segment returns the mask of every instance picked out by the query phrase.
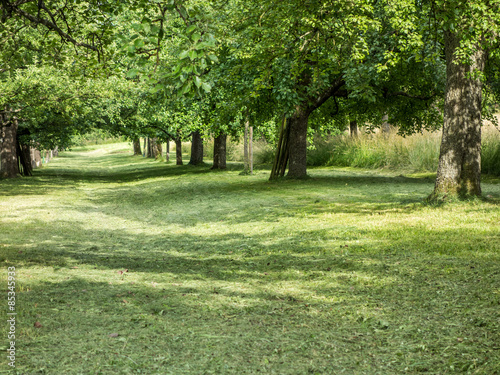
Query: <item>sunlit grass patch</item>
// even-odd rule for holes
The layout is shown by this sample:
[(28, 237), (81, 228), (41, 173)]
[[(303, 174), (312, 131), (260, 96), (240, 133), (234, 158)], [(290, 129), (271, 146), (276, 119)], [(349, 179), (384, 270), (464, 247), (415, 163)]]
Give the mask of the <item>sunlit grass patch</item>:
[(240, 176), (237, 169), (215, 174), (206, 167), (176, 166), (130, 155), (126, 144), (92, 146), (64, 154), (30, 178), (0, 182), (0, 262), (4, 275), (8, 266), (17, 267), (17, 369), (19, 374), (131, 374), (330, 373), (335, 374), (466, 373), (493, 374), (499, 372), (500, 312), (500, 185), (493, 180), (482, 184), (486, 200), (429, 205), (423, 201), (433, 188), (432, 175), (404, 176), (352, 169), (312, 168), (309, 180), (269, 182), (265, 170), (251, 176)]

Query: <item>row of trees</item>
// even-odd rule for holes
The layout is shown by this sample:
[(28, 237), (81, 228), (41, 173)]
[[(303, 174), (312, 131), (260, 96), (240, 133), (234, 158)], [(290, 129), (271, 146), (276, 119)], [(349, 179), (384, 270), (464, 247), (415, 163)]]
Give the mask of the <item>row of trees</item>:
[[(0, 112), (3, 128), (19, 127), (17, 142), (49, 149), (70, 145), (72, 135), (100, 128), (136, 140), (141, 136), (178, 142), (191, 136), (193, 140), (193, 156), (199, 148), (202, 134), (215, 137), (215, 167), (225, 167), (225, 136), (241, 134), (245, 124), (278, 144), (272, 178), (284, 174), (287, 168), (289, 177), (300, 178), (306, 175), (307, 138), (314, 132), (324, 133), (356, 123), (377, 127), (387, 120), (405, 134), (443, 127), (440, 161), (434, 194), (480, 194), (481, 118), (491, 116), (499, 93), (499, 70), (500, 0), (399, 0), (299, 1), (253, 0), (205, 1), (201, 0), (55, 1), (5, 0), (0, 3), (2, 48), (0, 58)], [(2, 147), (2, 158), (13, 159), (11, 148)]]

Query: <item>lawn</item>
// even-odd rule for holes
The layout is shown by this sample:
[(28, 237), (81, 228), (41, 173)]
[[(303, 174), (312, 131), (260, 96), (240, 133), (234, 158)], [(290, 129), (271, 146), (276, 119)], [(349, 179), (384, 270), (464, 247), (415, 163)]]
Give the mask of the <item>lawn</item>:
[(7, 267), (16, 267), (16, 369), (10, 372), (5, 353), (8, 348), (6, 307), (0, 324), (2, 355), (0, 372), (23, 374), (276, 374), (500, 374), (500, 180), (489, 177), (483, 184), (484, 200), (428, 205), (424, 200), (433, 190), (433, 175), (403, 176), (393, 172), (330, 168), (311, 169), (308, 180), (268, 182), (269, 170), (263, 169), (244, 177), (235, 164), (225, 172), (210, 171), (208, 167), (177, 166), (131, 156), (131, 146), (124, 143), (76, 149), (65, 153), (29, 178), (0, 181), (0, 262), (3, 298), (7, 302)]

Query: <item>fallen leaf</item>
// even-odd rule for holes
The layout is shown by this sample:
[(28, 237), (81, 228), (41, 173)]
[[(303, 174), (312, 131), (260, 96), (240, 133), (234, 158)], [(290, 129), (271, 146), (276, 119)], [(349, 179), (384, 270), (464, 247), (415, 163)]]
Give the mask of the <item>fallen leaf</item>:
[(34, 323), (34, 327), (37, 328), (41, 328), (43, 327), (41, 323), (37, 321)]
[(75, 266), (70, 268), (74, 269), (78, 269), (80, 267)]
[(121, 301), (127, 304), (129, 302), (124, 299)]
[(118, 337), (120, 335), (117, 333), (113, 333), (109, 335), (109, 337), (114, 338)]

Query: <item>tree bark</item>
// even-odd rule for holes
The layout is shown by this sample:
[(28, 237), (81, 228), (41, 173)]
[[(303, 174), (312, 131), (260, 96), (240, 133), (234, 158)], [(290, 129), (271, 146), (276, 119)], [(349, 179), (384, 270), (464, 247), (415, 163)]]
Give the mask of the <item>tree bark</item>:
[(197, 131), (192, 133), (191, 155), (189, 164), (192, 165), (199, 165), (203, 163), (203, 141), (201, 135), (199, 131)]
[(159, 147), (158, 144), (158, 139), (156, 138), (148, 138), (147, 155), (148, 158), (152, 158), (156, 159), (159, 155), (161, 155), (160, 151), (161, 149), (161, 143)]
[(17, 151), (18, 169), (20, 172), (22, 176), (32, 176), (32, 168), (31, 159), (30, 148), (29, 146), (24, 144), (20, 144), (18, 140), (17, 143)]
[(248, 145), (248, 135), (249, 123), (248, 116), (246, 120), (245, 119), (244, 130), (244, 173), (248, 173), (249, 169), (249, 164)]
[(143, 150), (144, 150), (142, 155), (144, 156), (142, 157), (146, 157), (147, 155), (147, 138), (144, 138)]
[(307, 135), (309, 111), (306, 111), (303, 107), (297, 106), (294, 114), (289, 120), (290, 131), (289, 138), (289, 168), (287, 176), (294, 178), (302, 178), (307, 176)]
[(2, 127), (0, 137), (2, 140), (0, 147), (1, 168), (0, 173), (1, 177), (6, 178), (16, 178), (19, 172), (17, 154), (17, 127), (18, 125), (16, 120), (12, 120), (7, 125)]
[(253, 126), (250, 126), (249, 129), (249, 168), (250, 174), (253, 174)]
[(171, 140), (167, 139), (166, 144), (166, 162), (168, 163), (170, 160), (170, 141)]
[(444, 122), (440, 153), (439, 163), (434, 191), (430, 198), (436, 198), (442, 195), (481, 195), (480, 181), (481, 167), (481, 121), (482, 87), (481, 79), (472, 79), (468, 74), (478, 71), (484, 71), (486, 56), (485, 51), (478, 46), (478, 50), (471, 58), (471, 64), (467, 65), (458, 61), (454, 54), (460, 43), (460, 36), (453, 32), (445, 31), (446, 72), (447, 80), (444, 113)]
[(227, 138), (227, 134), (220, 133), (214, 140), (214, 150), (213, 165), (211, 169), (226, 169), (226, 150)]
[(391, 130), (391, 125), (388, 121), (388, 114), (384, 114), (382, 118), (382, 123), (381, 130), (384, 135), (386, 135), (390, 134)]
[(358, 128), (357, 121), (353, 120), (351, 120), (349, 125), (350, 135), (352, 137), (357, 137), (358, 135)]
[(279, 177), (283, 177), (285, 173), (289, 158), (289, 135), (290, 131), (289, 120), (284, 116), (280, 132), (275, 158), (271, 172), (270, 181)]
[(182, 154), (182, 141), (180, 137), (176, 137), (178, 138), (175, 138), (176, 152), (176, 165), (183, 165)]
[(32, 169), (34, 169), (40, 167), (41, 163), (41, 155), (40, 151), (36, 148), (32, 147), (30, 150)]
[(155, 139), (155, 143), (156, 147), (155, 158), (157, 158), (163, 155), (163, 150), (161, 141), (159, 141), (156, 137)]
[(135, 138), (133, 141), (133, 147), (134, 155), (142, 155), (141, 147), (140, 143), (140, 139), (139, 138)]
[(151, 144), (151, 140), (148, 136), (147, 141), (147, 147), (145, 153), (147, 158), (151, 158), (152, 156), (152, 149)]

